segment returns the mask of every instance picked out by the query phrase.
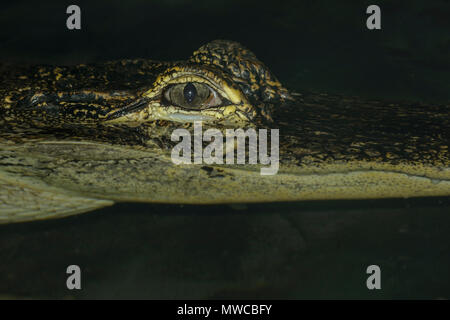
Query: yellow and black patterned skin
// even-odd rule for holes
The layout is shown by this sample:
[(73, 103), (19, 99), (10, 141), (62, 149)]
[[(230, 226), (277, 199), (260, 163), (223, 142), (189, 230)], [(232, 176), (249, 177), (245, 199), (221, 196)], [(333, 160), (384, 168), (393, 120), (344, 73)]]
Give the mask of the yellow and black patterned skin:
[(140, 88), (151, 86), (157, 75), (164, 70), (167, 64), (144, 60), (123, 60), (99, 64), (68, 66), (63, 67), (45, 66), (3, 66), (0, 80), (1, 108), (3, 117), (14, 118), (18, 121), (37, 121), (60, 122), (83, 122), (98, 121), (104, 118), (108, 112), (131, 103), (136, 97)]
[(231, 74), (231, 80), (238, 85), (256, 110), (248, 110), (247, 113), (253, 113), (253, 117), (261, 116), (270, 119), (275, 104), (279, 104), (287, 100), (293, 100), (288, 91), (281, 84), (263, 63), (257, 59), (254, 53), (245, 48), (238, 43), (218, 40), (210, 43), (197, 50), (189, 60), (192, 63), (210, 66), (224, 70)]
[[(217, 40), (203, 46), (185, 61), (163, 63), (144, 59), (115, 61), (107, 63), (66, 67), (38, 66), (1, 66), (0, 79), (0, 223), (26, 221), (78, 214), (123, 201), (208, 204), (253, 202), (436, 196), (450, 196), (450, 125), (448, 104), (394, 103), (333, 95), (312, 93), (290, 94), (254, 54), (236, 42)], [(202, 121), (204, 128), (262, 128), (279, 130), (279, 172), (271, 176), (260, 176), (261, 165), (194, 164), (176, 165), (171, 159), (171, 150), (176, 143), (170, 139), (174, 129), (185, 128), (192, 131), (192, 121)], [(198, 104), (193, 96), (202, 98)]]
[[(212, 122), (242, 123), (261, 120), (271, 120), (271, 112), (273, 105), (291, 98), (288, 92), (261, 62), (249, 51), (236, 42), (216, 40), (200, 48), (186, 61), (164, 63), (141, 59), (115, 61), (102, 64), (80, 65), (69, 67), (38, 66), (30, 67), (3, 67), (0, 80), (1, 118), (8, 118), (10, 123), (14, 121), (53, 126), (65, 126), (75, 123), (124, 123), (130, 125), (156, 120), (178, 120), (171, 114), (177, 114), (180, 122), (188, 122), (190, 114), (195, 119)], [(221, 105), (199, 110), (186, 110), (170, 103), (162, 97), (167, 86), (188, 82), (205, 83), (225, 98)], [(194, 116), (203, 114), (203, 118)]]

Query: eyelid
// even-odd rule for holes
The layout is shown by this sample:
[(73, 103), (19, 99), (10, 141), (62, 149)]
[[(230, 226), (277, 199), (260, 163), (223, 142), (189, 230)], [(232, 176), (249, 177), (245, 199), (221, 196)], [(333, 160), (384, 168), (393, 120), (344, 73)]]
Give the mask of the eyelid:
[(229, 102), (230, 105), (247, 105), (249, 102), (239, 85), (235, 83), (231, 77), (223, 73), (218, 74), (214, 69), (210, 69), (206, 67), (192, 66), (175, 66), (168, 69), (162, 74), (157, 77), (152, 88), (143, 93), (143, 97), (151, 99), (158, 99), (163, 95), (163, 91), (169, 84), (185, 83), (189, 81), (208, 84), (221, 98)]
[(202, 76), (192, 75), (186, 76), (188, 75), (184, 75), (182, 76), (176, 77), (172, 79), (167, 82), (167, 85), (171, 85), (187, 83), (191, 82), (194, 83), (199, 83), (207, 85), (209, 88), (217, 93), (219, 93), (222, 97), (227, 98), (227, 96), (225, 92), (217, 85), (212, 82), (208, 79), (203, 78)]

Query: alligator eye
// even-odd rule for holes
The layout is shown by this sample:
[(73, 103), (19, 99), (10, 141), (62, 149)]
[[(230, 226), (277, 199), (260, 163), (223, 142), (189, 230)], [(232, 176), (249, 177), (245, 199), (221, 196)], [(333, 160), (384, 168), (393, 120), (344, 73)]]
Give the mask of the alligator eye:
[(196, 86), (191, 83), (187, 83), (189, 84), (185, 85), (183, 92), (184, 93), (185, 101), (189, 103), (193, 103), (192, 102), (195, 98), (197, 94), (197, 91), (195, 87)]
[(164, 96), (167, 101), (172, 104), (181, 107), (181, 108), (198, 110), (205, 109), (213, 107), (217, 107), (221, 105), (222, 101), (217, 93), (207, 85), (200, 83), (190, 82), (188, 83), (178, 84), (171, 86), (164, 92)]

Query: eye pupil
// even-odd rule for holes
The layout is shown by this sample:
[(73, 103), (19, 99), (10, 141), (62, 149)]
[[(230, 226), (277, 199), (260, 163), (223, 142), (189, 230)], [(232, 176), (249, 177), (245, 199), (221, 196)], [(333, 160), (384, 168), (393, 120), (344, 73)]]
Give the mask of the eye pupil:
[(184, 88), (183, 92), (186, 102), (190, 103), (194, 100), (197, 95), (197, 91), (195, 86), (191, 83), (188, 83)]
[(222, 104), (221, 96), (213, 89), (208, 84), (196, 82), (185, 82), (176, 84), (170, 85), (162, 92), (163, 96), (162, 103), (168, 105), (179, 107), (190, 110), (202, 110), (221, 106)]

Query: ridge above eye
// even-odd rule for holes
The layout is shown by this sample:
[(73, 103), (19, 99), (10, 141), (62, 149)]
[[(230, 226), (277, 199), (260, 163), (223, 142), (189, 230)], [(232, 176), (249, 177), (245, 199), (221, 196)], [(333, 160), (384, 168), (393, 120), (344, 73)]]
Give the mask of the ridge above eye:
[(170, 86), (165, 90), (163, 94), (165, 99), (166, 99), (167, 103), (175, 105), (182, 108), (189, 109), (194, 109), (198, 110), (216, 107), (218, 107), (222, 104), (222, 100), (219, 96), (216, 91), (211, 88), (207, 85), (202, 83), (192, 82), (184, 83), (177, 84)]

